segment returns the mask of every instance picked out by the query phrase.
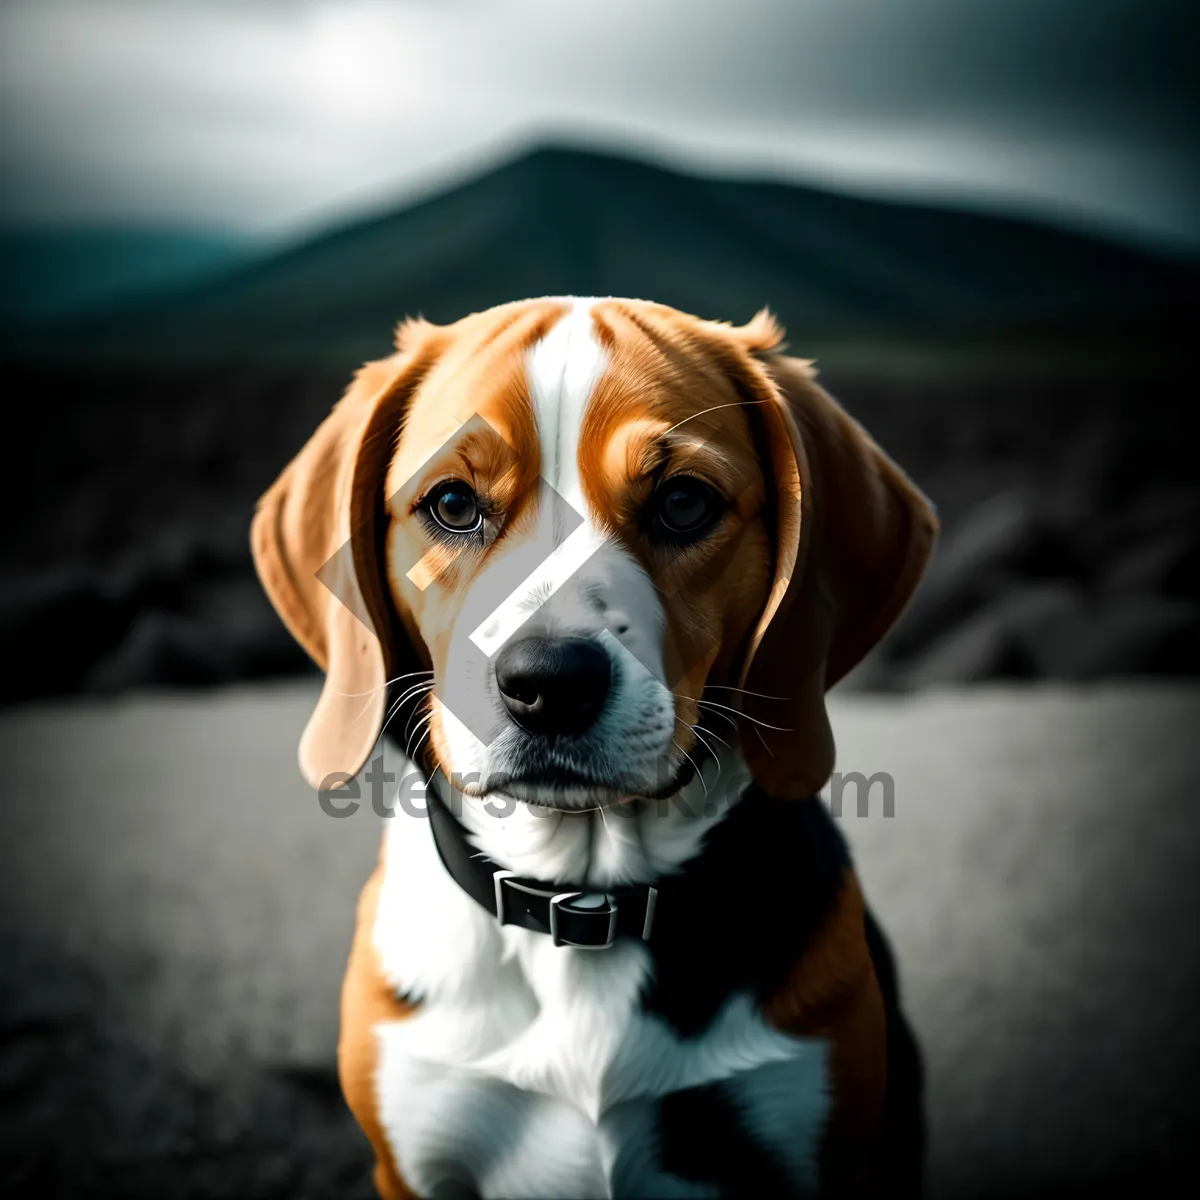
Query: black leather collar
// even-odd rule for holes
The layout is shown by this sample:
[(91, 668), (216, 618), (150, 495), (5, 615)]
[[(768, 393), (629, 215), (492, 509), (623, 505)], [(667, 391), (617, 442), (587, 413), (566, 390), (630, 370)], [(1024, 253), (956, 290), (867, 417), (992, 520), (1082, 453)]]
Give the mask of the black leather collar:
[(772, 994), (799, 962), (810, 937), (845, 883), (849, 860), (846, 845), (820, 798), (776, 799), (752, 783), (706, 835), (699, 853), (678, 872), (658, 879), (652, 886), (618, 888), (605, 894), (595, 908), (583, 908), (578, 901), (596, 894), (594, 889), (551, 884), (509, 875), (470, 845), (466, 832), (449, 810), (445, 777), (435, 770), (426, 793), (437, 851), (454, 881), (481, 906), (504, 922), (551, 935), (551, 909), (555, 909), (555, 933), (562, 944), (605, 949), (617, 937), (644, 938), (655, 966), (643, 1000), (645, 1008), (666, 1020), (682, 1037), (701, 1033), (733, 990), (746, 990), (760, 1000)]
[(463, 891), (504, 924), (512, 925), (550, 935), (556, 945), (593, 950), (608, 949), (617, 937), (628, 936), (648, 941), (653, 929), (659, 888), (647, 885), (618, 887), (602, 892), (590, 887), (546, 883), (524, 877), (505, 869), (470, 846), (465, 829), (453, 815), (442, 794), (446, 785), (437, 773), (430, 777), (426, 797), (435, 845), (445, 869)]

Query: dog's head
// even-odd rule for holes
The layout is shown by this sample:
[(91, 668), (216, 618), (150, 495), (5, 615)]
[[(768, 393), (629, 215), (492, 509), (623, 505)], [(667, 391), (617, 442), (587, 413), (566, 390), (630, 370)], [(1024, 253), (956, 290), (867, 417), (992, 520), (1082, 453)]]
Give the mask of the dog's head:
[(756, 780), (774, 795), (806, 796), (825, 784), (834, 760), (823, 695), (882, 637), (911, 596), (931, 551), (937, 523), (928, 504), (902, 473), (815, 382), (809, 364), (779, 353), (781, 330), (765, 312), (740, 329), (637, 300), (544, 300), (505, 305), (441, 328), (414, 321), (401, 326), (394, 356), (361, 369), (345, 396), (261, 501), (252, 532), (255, 558), (265, 589), (294, 635), (327, 674), (324, 690), (301, 742), (301, 768), (311, 783), (360, 769), (377, 740), (391, 701), (428, 696), (428, 750), (446, 774), (467, 777), (469, 790), (571, 809), (669, 794), (687, 778), (693, 760), (719, 740), (737, 743)]

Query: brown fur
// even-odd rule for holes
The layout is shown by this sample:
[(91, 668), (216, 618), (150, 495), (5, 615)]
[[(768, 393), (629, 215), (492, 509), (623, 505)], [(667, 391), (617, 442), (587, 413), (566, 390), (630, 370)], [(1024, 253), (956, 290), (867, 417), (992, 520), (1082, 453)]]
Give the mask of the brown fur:
[(827, 1039), (830, 1050), (832, 1111), (822, 1148), (822, 1178), (829, 1190), (856, 1195), (873, 1194), (878, 1183), (874, 1173), (873, 1146), (882, 1116), (886, 1082), (886, 1020), (882, 997), (865, 938), (865, 905), (855, 874), (848, 870), (837, 901), (817, 930), (791, 975), (767, 1002), (765, 1014), (769, 1023), (791, 1034)]
[(374, 1030), (379, 1023), (403, 1020), (414, 1008), (401, 999), (383, 977), (372, 941), (377, 903), (384, 872), (382, 858), (361, 893), (357, 909), (355, 933), (342, 990), (338, 1067), (340, 1082), (346, 1102), (367, 1137), (376, 1158), (375, 1183), (382, 1200), (406, 1200), (413, 1195), (398, 1174), (386, 1136), (378, 1121), (375, 1076), (378, 1052)]

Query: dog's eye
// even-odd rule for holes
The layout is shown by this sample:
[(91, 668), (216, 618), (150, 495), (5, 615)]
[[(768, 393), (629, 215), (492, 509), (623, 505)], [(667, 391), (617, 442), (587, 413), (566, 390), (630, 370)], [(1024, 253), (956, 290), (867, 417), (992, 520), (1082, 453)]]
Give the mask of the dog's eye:
[(477, 532), (482, 526), (482, 509), (474, 490), (464, 483), (452, 481), (442, 484), (431, 493), (425, 503), (434, 520), (442, 529), (454, 534), (465, 534)]
[(657, 490), (652, 501), (655, 527), (661, 536), (674, 541), (692, 540), (706, 533), (722, 510), (723, 502), (711, 486), (697, 479), (685, 475), (664, 482)]

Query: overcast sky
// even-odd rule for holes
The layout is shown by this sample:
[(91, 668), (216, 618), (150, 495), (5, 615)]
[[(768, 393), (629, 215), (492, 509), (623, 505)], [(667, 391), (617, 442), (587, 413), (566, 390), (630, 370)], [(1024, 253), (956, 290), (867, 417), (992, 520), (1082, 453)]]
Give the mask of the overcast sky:
[(859, 190), (944, 195), (1059, 214), (1133, 236), (1200, 248), (1200, 179), (1194, 147), (1198, 105), (1189, 34), (1194, 0), (602, 0), (0, 0), (0, 221), (183, 225), (286, 233), (411, 198), (546, 135), (643, 152), (692, 168), (827, 183)]

